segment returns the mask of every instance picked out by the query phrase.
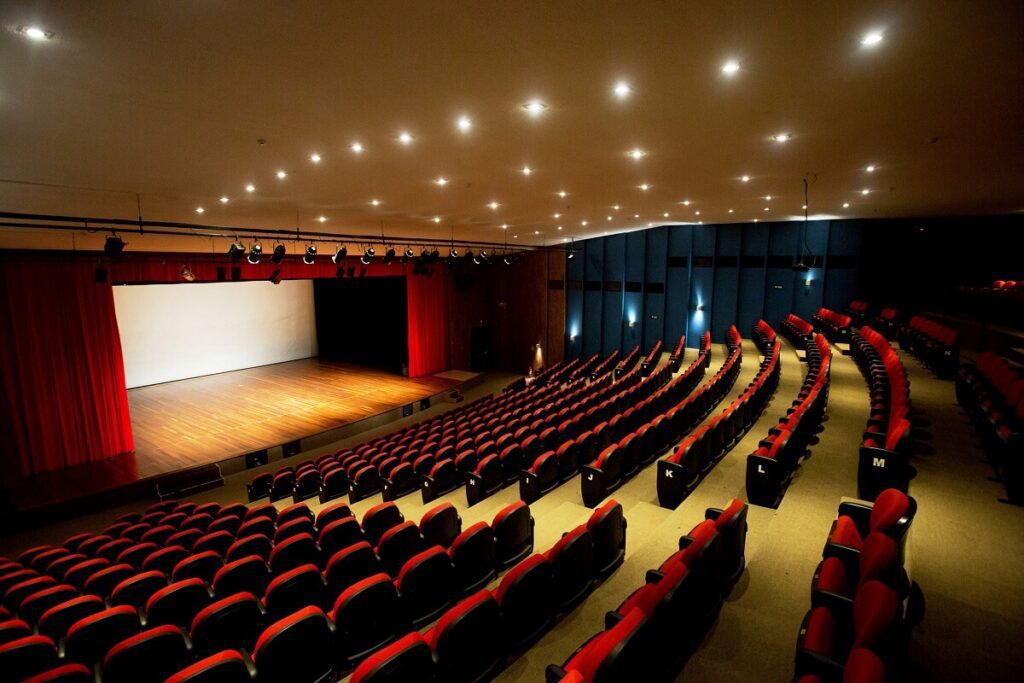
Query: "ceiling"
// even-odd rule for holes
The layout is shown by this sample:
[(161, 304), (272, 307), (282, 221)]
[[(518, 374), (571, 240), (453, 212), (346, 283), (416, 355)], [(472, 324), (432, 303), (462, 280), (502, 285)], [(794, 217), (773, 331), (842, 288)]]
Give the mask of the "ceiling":
[[(809, 213), (822, 217), (869, 217), (991, 214), (1024, 211), (1024, 2), (1009, 1), (790, 2), (426, 2), (108, 1), (51, 2), (6, 0), (0, 17), (0, 211), (137, 218), (137, 196), (144, 218), (228, 226), (302, 229), (543, 244), (666, 223), (786, 220), (802, 213), (804, 176), (812, 172)], [(0, 229), (0, 247), (30, 243), (33, 238)], [(16, 27), (37, 26), (54, 34), (49, 40), (31, 40)], [(548, 107), (533, 118), (521, 105), (536, 97)], [(864, 47), (862, 37), (881, 31), (882, 42)], [(632, 89), (624, 100), (612, 90), (622, 80)], [(741, 67), (731, 78), (721, 68), (732, 59)], [(455, 125), (461, 115), (473, 121), (468, 133)], [(409, 146), (397, 141), (402, 130), (414, 136)], [(647, 153), (637, 161), (626, 154), (635, 147)], [(771, 138), (780, 132), (793, 136), (783, 144)]]

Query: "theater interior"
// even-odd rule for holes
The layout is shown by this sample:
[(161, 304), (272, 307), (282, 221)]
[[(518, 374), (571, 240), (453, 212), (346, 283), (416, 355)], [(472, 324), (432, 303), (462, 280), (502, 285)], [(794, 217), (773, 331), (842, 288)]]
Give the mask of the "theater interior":
[(623, 2), (86, 2), (6, 1), (0, 16), (0, 683), (295, 683), (737, 681), (856, 683), (1024, 680), (1024, 257), (1024, 4), (1010, 0)]

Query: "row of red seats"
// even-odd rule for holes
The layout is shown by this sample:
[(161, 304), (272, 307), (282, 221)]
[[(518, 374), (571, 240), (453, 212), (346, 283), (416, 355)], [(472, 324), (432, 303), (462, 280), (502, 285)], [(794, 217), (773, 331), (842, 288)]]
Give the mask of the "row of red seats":
[[(705, 424), (696, 429), (679, 444), (673, 454), (658, 463), (657, 492), (660, 505), (673, 510), (694, 490), (701, 480), (742, 438), (763, 412), (777, 386), (781, 370), (780, 347), (777, 340), (770, 344), (755, 376), (742, 393), (717, 415)], [(731, 389), (739, 372), (742, 356), (739, 333), (731, 326), (730, 331), (730, 357), (713, 379), (700, 389), (716, 396), (712, 405), (717, 405)], [(695, 417), (690, 426), (698, 424), (701, 418)]]
[(848, 306), (848, 310), (851, 312), (850, 315), (862, 315), (866, 314), (869, 308), (869, 304), (867, 302), (860, 300), (852, 300)]
[(782, 333), (792, 343), (796, 346), (802, 348), (805, 344), (805, 339), (813, 334), (814, 330), (813, 325), (792, 313), (789, 313), (781, 322)]
[(364, 661), (352, 676), (351, 683), (381, 683), (397, 681), (489, 681), (513, 659), (528, 648), (553, 627), (560, 615), (567, 614), (620, 565), (624, 557), (626, 524), (621, 505), (612, 500), (593, 513), (588, 522), (569, 532), (548, 552), (531, 556), (512, 569), (495, 590), (477, 593), (447, 612), (424, 636), (414, 631)]
[(670, 355), (669, 364), (673, 373), (678, 372), (684, 359), (686, 350), (685, 342), (686, 338), (685, 334), (680, 336), (680, 338), (674, 350)]
[(702, 339), (702, 348), (690, 366), (667, 386), (649, 399), (649, 406), (640, 404), (631, 407), (623, 414), (611, 436), (610, 442), (593, 463), (584, 466), (581, 478), (581, 490), (584, 506), (593, 507), (656, 459), (679, 438), (683, 428), (688, 432), (692, 425), (682, 424), (683, 418), (689, 415), (677, 410), (678, 419), (669, 419), (668, 412), (687, 397), (704, 376), (711, 353), (709, 331)]
[(757, 322), (753, 327), (752, 338), (759, 351), (763, 354), (767, 353), (776, 341), (777, 335), (775, 331), (767, 322), (762, 319)]
[(715, 619), (725, 598), (744, 570), (747, 526), (747, 506), (737, 499), (724, 509), (707, 509), (706, 519), (679, 540), (679, 551), (667, 558), (658, 569), (647, 572), (646, 583), (625, 599), (618, 608), (606, 614), (604, 630), (594, 636), (572, 654), (561, 666), (549, 665), (546, 671), (546, 682), (611, 683), (632, 680), (664, 681), (674, 679), (691, 653), (700, 643)]
[(615, 368), (615, 376), (618, 377), (632, 369), (640, 359), (640, 348), (637, 344)]
[(833, 343), (844, 343), (849, 341), (849, 331), (852, 320), (848, 315), (841, 314), (823, 307), (819, 309), (817, 313), (812, 316), (812, 321), (816, 329), (824, 333), (827, 338)]
[(1003, 484), (1010, 501), (1019, 504), (1024, 500), (1024, 418), (1024, 372), (1004, 358), (992, 352), (982, 352), (975, 363), (962, 365), (956, 377), (956, 393), (958, 401), (971, 419), (980, 438), (985, 452)]
[(614, 349), (613, 352), (594, 368), (592, 375), (594, 377), (598, 377), (610, 372), (618, 365), (620, 353), (618, 349)]
[(907, 534), (916, 513), (916, 501), (899, 491), (892, 489), (882, 492), (873, 505), (859, 502), (842, 502), (823, 550), (823, 557), (814, 574), (811, 587), (811, 608), (801, 624), (796, 647), (795, 680), (799, 683), (821, 683), (831, 681), (850, 683), (882, 683), (886, 680), (899, 680), (911, 628), (919, 618), (922, 606), (917, 585), (911, 583), (904, 568), (904, 547)]
[[(479, 532), (486, 524), (478, 523), (453, 539), (449, 553), (436, 546), (408, 559), (397, 579), (380, 572), (352, 576), (352, 582), (339, 592), (330, 591), (315, 565), (301, 566), (270, 581), (264, 601), (257, 598), (244, 584), (215, 600), (202, 580), (193, 579), (156, 590), (141, 615), (134, 604), (107, 607), (94, 596), (87, 596), (98, 604), (74, 622), (66, 639), (32, 635), (25, 621), (13, 620), (0, 626), (0, 672), (18, 671), (16, 680), (46, 668), (68, 669), (73, 681), (85, 669), (102, 660), (104, 680), (160, 681), (182, 665), (181, 659), (207, 656), (225, 648), (249, 650), (259, 664), (261, 645), (267, 638), (266, 624), (313, 605), (319, 610), (330, 605), (335, 634), (332, 658), (338, 658), (350, 665), (391, 640), (410, 626), (426, 624), (446, 609), (460, 587), (456, 553), (472, 545), (474, 555), (491, 559), (491, 570), (462, 593), (479, 589), (494, 577), (494, 562), (509, 567), (532, 552), (533, 522), (525, 505), (517, 503), (500, 512), (486, 535)], [(552, 591), (541, 604), (563, 604), (581, 597), (581, 566), (604, 577), (623, 561), (625, 542), (625, 526), (620, 505), (612, 503), (593, 515), (585, 530), (553, 547), (547, 554), (552, 570)], [(25, 564), (41, 563), (50, 549), (43, 547), (24, 551), (17, 562), (7, 561), (0, 565), (0, 581), (25, 570)], [(175, 620), (148, 609), (156, 598), (172, 593), (178, 596)], [(391, 510), (388, 520), (396, 523), (401, 515), (392, 504), (384, 504), (363, 518), (366, 529), (378, 529), (382, 511)], [(426, 530), (430, 517), (455, 512), (448, 503), (426, 514), (422, 525)], [(288, 590), (288, 605), (272, 605), (270, 597), (277, 591)], [(380, 534), (380, 543), (385, 543), (389, 534), (400, 533), (411, 523), (399, 523)], [(321, 520), (328, 525), (341, 520), (342, 505)], [(503, 544), (518, 545), (514, 554), (495, 560)], [(511, 596), (520, 582), (514, 575), (502, 582)], [(150, 656), (159, 659), (143, 672), (132, 669)], [(283, 680), (267, 673), (265, 680)], [(183, 638), (182, 629), (188, 629), (189, 638)], [(54, 643), (61, 642), (60, 657)], [(140, 649), (148, 657), (139, 659)], [(220, 680), (202, 678), (180, 680)]]
[(662, 352), (662, 341), (658, 340), (645, 357), (641, 365), (641, 371), (644, 376), (648, 375), (657, 365), (660, 360)]
[[(558, 439), (568, 439), (555, 449), (543, 450), (530, 466), (521, 471), (519, 480), (521, 501), (532, 502), (575, 476), (581, 468), (592, 463), (602, 451), (621, 435), (628, 425), (647, 422), (656, 411), (660, 395), (672, 390), (672, 384), (666, 384), (671, 376), (670, 367), (664, 366), (635, 385), (595, 406), (580, 405), (582, 413), (558, 427)], [(639, 376), (640, 368), (634, 368), (626, 377)], [(586, 425), (594, 425), (587, 429), (580, 431)]]
[(868, 383), (871, 403), (871, 411), (860, 448), (858, 470), (858, 494), (861, 499), (872, 500), (884, 489), (895, 488), (906, 491), (915, 472), (909, 461), (913, 453), (914, 441), (910, 413), (910, 382), (906, 371), (897, 353), (883, 335), (868, 327), (863, 327), (853, 333), (851, 344), (851, 354)]
[(898, 332), (901, 348), (910, 352), (941, 378), (953, 378), (959, 366), (960, 340), (959, 330), (922, 316), (915, 316)]
[(1024, 290), (1024, 280), (1017, 281), (1015, 280), (994, 280), (991, 287), (994, 290), (1003, 291), (1020, 290)]
[(751, 503), (769, 507), (777, 507), (821, 426), (827, 406), (830, 383), (831, 349), (823, 335), (819, 334), (808, 340), (805, 348), (808, 369), (798, 395), (778, 422), (759, 443), (757, 449), (747, 457), (746, 488), (748, 499)]

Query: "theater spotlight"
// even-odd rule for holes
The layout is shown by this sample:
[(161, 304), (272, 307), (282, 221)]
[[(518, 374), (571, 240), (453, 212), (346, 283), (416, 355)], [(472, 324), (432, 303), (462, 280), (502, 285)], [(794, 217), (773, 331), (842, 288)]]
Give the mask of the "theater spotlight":
[(261, 261), (262, 253), (262, 244), (258, 241), (250, 245), (249, 253), (247, 259), (250, 264), (256, 265)]
[(459, 254), (458, 250), (453, 247), (454, 248), (451, 248), (448, 255), (450, 259), (454, 259), (458, 257), (460, 255)]
[(347, 255), (347, 249), (344, 245), (340, 245), (335, 254), (332, 258), (332, 260), (335, 264), (339, 264), (343, 262)]
[(360, 262), (364, 265), (370, 264), (375, 256), (375, 250), (372, 246), (365, 249), (363, 254), (360, 258)]
[(276, 264), (280, 264), (282, 262), (286, 252), (286, 247), (282, 244), (277, 244), (274, 249), (273, 253), (271, 257), (271, 261)]
[(240, 241), (236, 240), (229, 246), (228, 255), (231, 261), (235, 262), (239, 261), (246, 252), (245, 246)]
[(567, 260), (571, 260), (575, 258), (575, 253), (573, 250), (569, 250), (567, 254)]
[(509, 266), (512, 264), (512, 254), (510, 253), (506, 253), (502, 258), (502, 262), (504, 265)]
[(479, 265), (487, 265), (489, 262), (487, 252), (482, 249), (477, 256), (473, 260), (474, 264)]
[(317, 247), (313, 244), (309, 244), (306, 248), (303, 257), (303, 262), (307, 265), (312, 265), (315, 261), (316, 256), (317, 252)]
[(124, 250), (125, 244), (121, 237), (115, 234), (107, 237), (104, 247), (104, 251), (107, 256), (113, 257), (119, 255)]
[(404, 251), (402, 258), (402, 263), (408, 263), (412, 260), (414, 256), (414, 252), (411, 247), (407, 247)]
[(183, 265), (180, 271), (181, 276), (185, 281), (189, 282), (193, 282), (196, 278), (195, 274), (188, 265)]
[(469, 260), (470, 261), (476, 261), (473, 251), (471, 249), (467, 249), (467, 250), (464, 257), (468, 263)]
[(388, 248), (384, 256), (383, 261), (386, 264), (390, 264), (395, 259), (396, 253), (393, 248)]

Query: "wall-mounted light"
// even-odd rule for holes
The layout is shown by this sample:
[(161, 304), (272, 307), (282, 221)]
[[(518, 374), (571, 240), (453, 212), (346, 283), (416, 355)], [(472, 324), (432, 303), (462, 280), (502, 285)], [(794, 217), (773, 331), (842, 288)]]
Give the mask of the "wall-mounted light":
[(811, 286), (813, 281), (812, 278), (807, 278), (806, 280), (805, 278), (804, 284), (806, 287), (810, 287)]
[(696, 307), (696, 311), (698, 312), (702, 312), (704, 310), (704, 306), (702, 303), (698, 303)]

